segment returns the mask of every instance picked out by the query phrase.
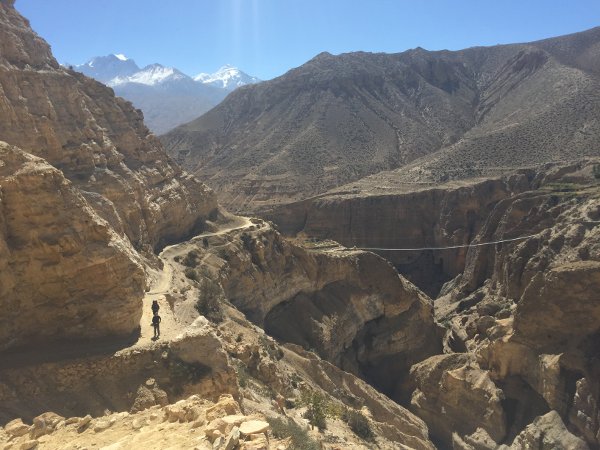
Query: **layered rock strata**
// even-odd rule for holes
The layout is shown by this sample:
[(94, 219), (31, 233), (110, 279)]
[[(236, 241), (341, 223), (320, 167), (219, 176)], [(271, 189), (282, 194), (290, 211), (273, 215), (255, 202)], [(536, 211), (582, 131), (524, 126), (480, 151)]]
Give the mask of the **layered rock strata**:
[[(598, 412), (600, 368), (597, 342), (600, 329), (600, 312), (597, 303), (600, 274), (599, 230), (600, 208), (600, 191), (592, 176), (593, 165), (584, 163), (544, 173), (540, 188), (499, 202), (480, 232), (480, 240), (494, 240), (525, 233), (534, 235), (519, 242), (469, 249), (465, 272), (446, 286), (443, 296), (437, 300), (437, 316), (448, 328), (446, 339), (447, 351), (466, 352), (493, 387), (501, 391), (499, 406), (504, 419), (495, 425), (486, 424), (484, 420), (472, 420), (465, 433), (472, 444), (478, 440), (511, 445), (516, 449), (528, 442), (552, 442), (559, 446), (570, 441), (574, 449), (599, 446)], [(440, 398), (440, 386), (430, 385), (424, 396), (426, 400), (413, 398), (414, 411), (418, 414)], [(449, 443), (448, 430), (453, 427), (450, 417), (438, 413), (447, 405), (438, 404), (434, 421), (445, 427), (443, 441)], [(472, 436), (479, 428), (485, 430), (486, 438)], [(454, 369), (443, 373), (440, 383), (454, 373)], [(447, 403), (458, 406), (463, 397)], [(454, 389), (454, 395), (460, 396), (460, 390)], [(488, 400), (481, 395), (482, 406)]]
[[(464, 270), (467, 249), (459, 247), (473, 241), (498, 202), (528, 188), (533, 183), (534, 173), (525, 171), (519, 174), (500, 179), (482, 180), (459, 184), (453, 183), (433, 188), (427, 187), (410, 191), (399, 189), (386, 193), (378, 192), (342, 190), (266, 212), (265, 216), (276, 223), (283, 233), (290, 235), (302, 234), (321, 239), (331, 239), (349, 247), (404, 249), (418, 249), (399, 251), (375, 251), (393, 263), (399, 271), (431, 296), (436, 296), (443, 283), (455, 277)], [(460, 246), (445, 250), (436, 250), (434, 248)]]
[(311, 251), (285, 240), (265, 222), (258, 221), (249, 231), (239, 232), (235, 238), (215, 236), (196, 241), (195, 247), (181, 262), (189, 265), (187, 275), (198, 278), (203, 287), (203, 277), (217, 277), (227, 299), (255, 323), (263, 326), (267, 333), (280, 339), (315, 351), (324, 358), (342, 368), (363, 377), (390, 395), (401, 395), (401, 387), (411, 365), (441, 350), (438, 329), (433, 323), (431, 300), (400, 275), (382, 258), (367, 252), (343, 252)]
[(127, 236), (137, 249), (150, 249), (189, 235), (216, 207), (216, 201), (211, 191), (194, 178), (186, 174), (166, 156), (159, 142), (145, 127), (141, 113), (124, 100), (116, 97), (111, 89), (83, 75), (60, 67), (51, 54), (49, 46), (29, 28), (28, 22), (18, 14), (10, 2), (2, 2), (0, 8), (0, 139), (41, 157), (60, 170), (84, 193), (93, 207), (117, 232)]
[(0, 141), (0, 296), (2, 303), (0, 310), (0, 349), (54, 336), (73, 338), (127, 335), (137, 328), (141, 314), (140, 301), (146, 283), (142, 261), (127, 239), (119, 235), (95, 211), (76, 188), (55, 168), (43, 160)]
[(158, 141), (144, 126), (142, 115), (127, 102), (114, 96), (112, 90), (82, 75), (60, 67), (51, 54), (49, 46), (29, 28), (29, 24), (14, 8), (12, 1), (1, 1), (0, 6), (0, 141), (7, 141), (0, 145), (0, 290), (2, 301), (0, 316), (0, 349), (51, 339), (115, 337), (133, 333), (138, 330), (145, 277), (140, 255), (153, 260), (152, 251), (172, 241), (181, 239), (198, 230), (217, 207), (212, 191), (170, 161)]

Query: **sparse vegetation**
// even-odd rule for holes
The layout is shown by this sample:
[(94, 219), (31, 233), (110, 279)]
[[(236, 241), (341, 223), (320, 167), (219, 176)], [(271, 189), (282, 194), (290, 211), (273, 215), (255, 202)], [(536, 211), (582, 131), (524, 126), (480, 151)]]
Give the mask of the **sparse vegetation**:
[(317, 427), (320, 432), (326, 429), (326, 400), (323, 395), (317, 392), (308, 390), (303, 392), (301, 402), (308, 408), (302, 417), (306, 418), (313, 427)]
[(190, 250), (182, 260), (182, 264), (188, 267), (195, 267), (199, 264), (200, 256), (200, 255), (197, 250)]
[(222, 322), (224, 318), (221, 302), (223, 295), (222, 289), (217, 282), (209, 278), (205, 278), (201, 283), (199, 297), (196, 303), (195, 307), (197, 311), (211, 321), (211, 322), (218, 323)]
[(374, 434), (371, 428), (369, 420), (360, 412), (355, 410), (349, 409), (345, 409), (342, 415), (342, 420), (348, 424), (351, 429), (356, 435), (365, 440), (373, 440)]
[(321, 447), (315, 440), (311, 438), (306, 430), (302, 428), (291, 419), (285, 420), (274, 418), (268, 418), (267, 420), (270, 424), (273, 435), (276, 439), (284, 439), (290, 437), (291, 439), (291, 446), (288, 448), (295, 450), (319, 450)]
[(211, 372), (210, 368), (199, 363), (189, 363), (179, 359), (174, 359), (169, 362), (170, 378), (175, 392), (180, 394), (183, 390), (182, 386), (186, 384), (193, 384), (199, 382), (204, 377)]
[(259, 337), (259, 343), (264, 351), (271, 359), (276, 360), (280, 360), (283, 356), (283, 352), (276, 343), (271, 341), (264, 335)]
[(246, 250), (251, 251), (252, 249), (252, 245), (253, 239), (251, 235), (249, 233), (245, 232), (241, 234), (241, 239)]
[(189, 267), (184, 270), (184, 273), (187, 278), (198, 282), (200, 278), (199, 277), (198, 272), (194, 269)]

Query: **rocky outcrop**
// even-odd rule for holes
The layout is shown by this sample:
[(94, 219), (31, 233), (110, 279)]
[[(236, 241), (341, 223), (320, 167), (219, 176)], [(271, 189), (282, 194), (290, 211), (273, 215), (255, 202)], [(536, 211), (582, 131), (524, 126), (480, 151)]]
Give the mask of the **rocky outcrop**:
[(216, 208), (216, 201), (212, 192), (169, 160), (158, 141), (144, 126), (142, 115), (127, 102), (115, 96), (111, 89), (82, 75), (60, 67), (52, 56), (48, 45), (31, 30), (27, 21), (8, 3), (1, 3), (0, 11), (0, 139), (41, 157), (63, 172), (75, 186), (83, 191), (91, 206), (119, 233), (127, 236), (136, 248), (147, 250), (187, 236)]
[(60, 172), (45, 161), (6, 144), (0, 142), (0, 294), (3, 303), (0, 309), (0, 349), (49, 338), (89, 338), (110, 335), (116, 337), (130, 334), (138, 327), (141, 314), (141, 298), (144, 292), (145, 278), (141, 260), (126, 238), (119, 235), (98, 215), (81, 194)]
[(391, 187), (383, 190), (389, 192), (350, 191), (342, 190), (270, 211), (264, 215), (276, 223), (285, 234), (292, 235), (300, 233), (322, 239), (331, 239), (349, 247), (427, 249), (410, 251), (375, 251), (393, 263), (397, 270), (434, 298), (445, 283), (464, 271), (467, 252), (466, 247), (438, 251), (433, 248), (465, 245), (473, 241), (497, 203), (527, 188), (532, 181), (533, 173), (526, 171), (511, 177), (459, 184), (452, 183), (436, 187), (425, 187), (411, 191)]
[[(94, 356), (69, 359), (59, 354), (52, 361), (42, 364), (36, 363), (35, 352), (31, 352), (32, 359), (28, 360), (23, 354), (21, 359), (5, 359), (0, 366), (0, 424), (18, 417), (30, 421), (51, 406), (54, 412), (64, 416), (84, 415), (102, 416), (106, 410), (136, 412), (155, 405), (164, 405), (194, 394), (215, 402), (221, 394), (238, 395), (238, 387), (234, 370), (220, 340), (209, 326), (198, 326), (168, 343), (148, 348), (129, 348), (117, 353), (107, 350)], [(94, 352), (94, 346), (99, 344), (94, 344), (89, 347), (89, 353)], [(44, 348), (48, 352), (56, 352), (55, 348)], [(190, 349), (201, 349), (197, 353)], [(87, 353), (79, 351), (77, 355)]]
[(13, 2), (1, 2), (0, 7), (0, 140), (8, 142), (0, 144), (0, 292), (3, 304), (0, 314), (0, 349), (47, 339), (114, 337), (132, 334), (138, 327), (145, 279), (141, 256), (153, 260), (152, 250), (172, 241), (186, 237), (203, 226), (205, 219), (216, 212), (216, 201), (212, 191), (170, 161), (158, 141), (144, 126), (141, 114), (128, 103), (114, 96), (112, 90), (84, 76), (60, 67), (51, 54), (49, 46), (29, 28), (29, 23), (14, 9)]
[[(527, 442), (548, 439), (557, 441), (553, 445), (567, 445), (558, 438), (566, 433), (565, 428), (592, 447), (598, 446), (598, 426), (597, 411), (600, 369), (597, 347), (600, 318), (597, 299), (600, 254), (598, 248), (599, 193), (597, 184), (591, 182), (592, 163), (581, 164), (547, 172), (539, 188), (501, 201), (482, 228), (479, 239), (486, 240), (501, 239), (518, 233), (533, 235), (519, 242), (471, 249), (467, 257), (465, 272), (447, 285), (445, 295), (438, 299), (437, 316), (448, 325), (446, 344), (450, 350), (473, 353), (479, 365), (503, 393), (507, 434), (504, 442), (518, 448)], [(538, 425), (543, 428), (562, 422), (551, 432), (538, 431)]]
[(426, 421), (435, 440), (442, 443), (447, 443), (451, 441), (453, 433), (463, 436), (481, 429), (496, 442), (501, 442), (506, 434), (506, 425), (505, 414), (502, 404), (504, 397), (502, 390), (498, 389), (489, 376), (488, 372), (481, 369), (470, 355), (462, 354), (450, 354), (434, 356), (413, 366), (411, 370), (411, 380), (416, 387), (411, 400), (411, 410)]
[(315, 351), (325, 359), (346, 370), (364, 377), (389, 395), (401, 396), (401, 387), (412, 364), (438, 352), (441, 348), (437, 327), (432, 323), (432, 301), (401, 276), (382, 258), (367, 252), (333, 252), (309, 250), (284, 239), (265, 222), (257, 221), (255, 225), (245, 231), (237, 232), (236, 236), (211, 236), (197, 242), (195, 248), (179, 262), (195, 267), (187, 276), (198, 277), (201, 290), (205, 285), (204, 277), (216, 273), (226, 298), (252, 321), (262, 326), (270, 335)]

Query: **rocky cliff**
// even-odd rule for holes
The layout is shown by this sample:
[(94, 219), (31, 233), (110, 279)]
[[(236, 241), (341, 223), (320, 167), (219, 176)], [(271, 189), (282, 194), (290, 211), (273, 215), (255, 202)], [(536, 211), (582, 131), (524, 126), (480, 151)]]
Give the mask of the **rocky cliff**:
[(524, 172), (502, 179), (478, 180), (466, 183), (448, 183), (433, 187), (392, 187), (378, 191), (340, 188), (322, 196), (277, 208), (265, 213), (266, 217), (274, 221), (286, 235), (302, 234), (321, 239), (331, 239), (349, 247), (369, 248), (414, 249), (425, 248), (427, 250), (375, 251), (393, 263), (398, 270), (431, 296), (436, 296), (443, 283), (455, 277), (464, 270), (467, 249), (461, 247), (435, 251), (435, 248), (458, 246), (471, 243), (498, 202), (528, 187), (533, 181), (533, 172)]
[[(443, 266), (447, 268), (447, 280), (434, 304), (437, 318), (447, 328), (443, 354), (431, 357), (412, 366), (410, 380), (404, 387), (410, 394), (411, 409), (427, 423), (434, 441), (443, 448), (454, 446), (462, 449), (511, 447), (524, 448), (528, 445), (547, 445), (553, 448), (594, 448), (598, 446), (598, 411), (600, 370), (597, 347), (600, 319), (597, 303), (597, 283), (600, 272), (598, 242), (600, 198), (597, 181), (598, 161), (582, 161), (569, 165), (554, 165), (537, 172), (525, 171), (506, 177), (438, 191), (433, 189), (387, 196), (340, 192), (298, 204), (279, 216), (282, 227), (288, 231), (355, 242), (357, 246), (376, 245), (368, 236), (391, 236), (382, 246), (407, 247), (406, 236), (414, 240), (413, 247), (507, 241), (492, 245), (475, 246), (445, 251)], [(425, 285), (436, 282), (436, 274), (430, 272)], [(415, 257), (412, 267), (417, 270), (420, 263)]]
[(207, 284), (215, 276), (222, 287), (225, 298), (268, 333), (282, 341), (292, 343), (314, 351), (330, 362), (369, 381), (390, 396), (401, 395), (401, 387), (412, 364), (438, 352), (441, 348), (439, 330), (433, 322), (431, 300), (395, 271), (385, 260), (367, 252), (336, 252), (307, 249), (284, 239), (265, 222), (259, 222), (233, 239), (214, 236), (197, 242), (180, 261), (183, 265), (180, 270), (198, 281), (200, 290), (209, 291)]
[(141, 256), (153, 259), (152, 251), (168, 242), (186, 237), (202, 226), (205, 219), (216, 211), (216, 201), (212, 191), (170, 161), (158, 141), (144, 126), (141, 114), (128, 103), (114, 96), (112, 90), (84, 76), (60, 67), (52, 56), (48, 45), (30, 29), (29, 24), (13, 7), (13, 2), (0, 2), (0, 142), (0, 172), (0, 254), (2, 307), (0, 314), (0, 349), (50, 338), (90, 338), (126, 335), (138, 330), (145, 279)]
[(32, 339), (59, 336), (72, 338), (127, 335), (137, 327), (141, 313), (139, 301), (145, 285), (145, 278), (141, 259), (128, 240), (116, 233), (95, 211), (76, 188), (55, 168), (43, 160), (0, 141), (0, 296), (2, 303), (0, 310), (0, 348), (22, 344)]
[(117, 232), (126, 236), (137, 249), (150, 249), (190, 234), (217, 206), (213, 193), (194, 178), (186, 174), (166, 156), (160, 144), (144, 125), (142, 115), (127, 102), (115, 96), (111, 89), (82, 75), (60, 67), (52, 56), (48, 45), (31, 30), (26, 19), (22, 18), (8, 1), (0, 5), (0, 139), (42, 158), (64, 173), (84, 194), (92, 206)]

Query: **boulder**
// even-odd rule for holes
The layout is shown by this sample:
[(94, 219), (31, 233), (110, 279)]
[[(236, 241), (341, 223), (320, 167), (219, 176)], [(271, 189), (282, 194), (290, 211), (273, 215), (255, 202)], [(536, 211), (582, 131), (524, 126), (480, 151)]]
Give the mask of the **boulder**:
[(460, 435), (468, 435), (480, 428), (486, 431), (494, 441), (501, 442), (506, 434), (505, 414), (502, 407), (503, 393), (489, 377), (489, 373), (478, 366), (473, 357), (467, 354), (450, 354), (431, 357), (412, 367), (410, 374), (411, 380), (416, 387), (411, 400), (411, 410), (426, 421), (433, 436), (450, 447), (454, 431)]

